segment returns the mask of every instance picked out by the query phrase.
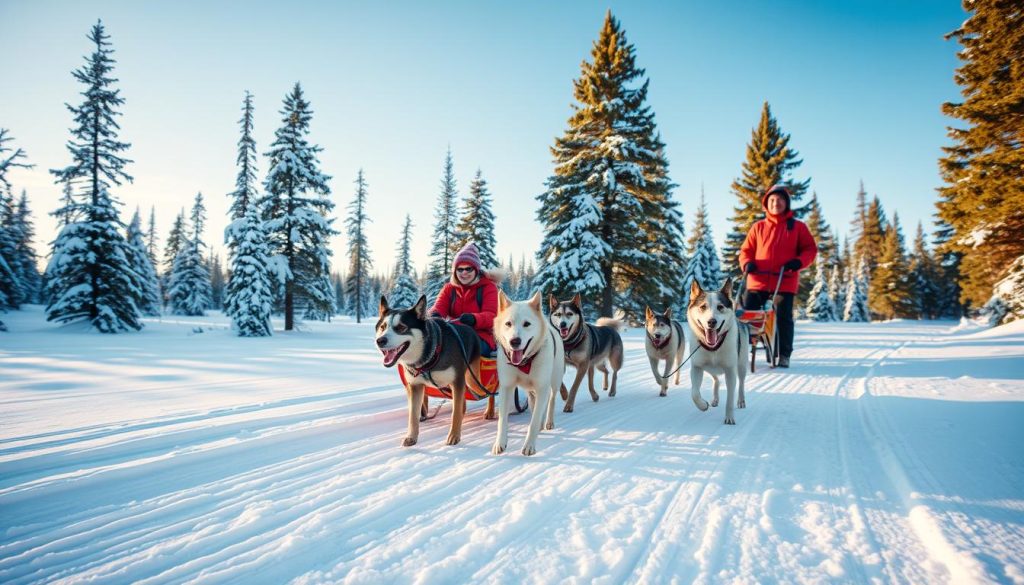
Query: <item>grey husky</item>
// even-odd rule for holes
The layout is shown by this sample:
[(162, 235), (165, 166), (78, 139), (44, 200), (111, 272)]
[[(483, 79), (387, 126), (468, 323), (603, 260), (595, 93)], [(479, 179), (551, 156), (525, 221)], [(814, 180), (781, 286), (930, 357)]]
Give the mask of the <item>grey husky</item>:
[[(573, 412), (576, 395), (584, 374), (588, 376), (588, 388), (593, 401), (598, 401), (599, 397), (595, 390), (593, 381), (595, 368), (604, 374), (602, 389), (609, 391), (608, 396), (615, 397), (617, 385), (617, 375), (623, 364), (623, 343), (619, 333), (624, 327), (622, 320), (605, 318), (598, 319), (594, 326), (585, 322), (582, 312), (581, 295), (577, 294), (569, 301), (558, 301), (553, 295), (549, 295), (550, 322), (557, 330), (563, 342), (566, 362), (576, 368), (576, 376), (569, 391), (562, 383), (560, 393), (565, 402), (564, 413)], [(609, 389), (609, 368), (611, 372), (611, 384)]]
[[(427, 299), (422, 295), (413, 307), (397, 309), (389, 307), (385, 296), (381, 296), (379, 308), (379, 319), (376, 325), (376, 345), (383, 355), (383, 365), (389, 368), (399, 363), (406, 371), (408, 406), (408, 432), (402, 443), (403, 447), (415, 445), (418, 439), (421, 407), (424, 402), (424, 389), (427, 384), (439, 388), (447, 387), (451, 389), (453, 404), (452, 422), (445, 444), (454, 445), (460, 442), (462, 424), (466, 406), (466, 377), (469, 370), (479, 371), (480, 349), (478, 338), (473, 329), (460, 323), (425, 317)], [(493, 418), (493, 400), (490, 400), (485, 418)]]
[[(745, 357), (750, 353), (748, 328), (736, 319), (732, 296), (732, 280), (728, 279), (720, 291), (704, 291), (695, 279), (692, 284), (687, 314), (690, 346), (696, 348), (691, 359), (690, 375), (692, 400), (700, 410), (707, 411), (709, 404), (701, 397), (700, 388), (704, 372), (709, 372), (713, 377), (724, 373), (727, 395), (724, 424), (735, 425), (734, 406), (745, 409), (745, 379), (747, 370)], [(717, 379), (714, 398), (717, 403)], [(738, 402), (735, 396), (738, 385)]]

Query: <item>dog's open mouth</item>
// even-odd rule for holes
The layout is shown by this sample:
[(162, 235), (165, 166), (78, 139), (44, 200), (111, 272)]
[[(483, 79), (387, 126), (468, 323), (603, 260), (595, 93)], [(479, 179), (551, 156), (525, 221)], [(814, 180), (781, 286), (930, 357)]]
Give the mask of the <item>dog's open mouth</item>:
[(560, 327), (559, 332), (562, 339), (564, 340), (568, 338), (570, 334), (570, 329), (567, 327)]
[(410, 344), (408, 341), (397, 347), (386, 349), (382, 348), (381, 351), (383, 355), (384, 367), (392, 367), (403, 353), (407, 350)]
[(717, 329), (712, 329), (704, 328), (704, 333), (705, 341), (709, 346), (714, 347), (718, 345), (720, 338), (720, 330), (723, 325), (724, 327), (724, 323)]
[(513, 366), (520, 366), (525, 358), (525, 352), (531, 340), (530, 340), (520, 349), (513, 349), (510, 354), (510, 361)]

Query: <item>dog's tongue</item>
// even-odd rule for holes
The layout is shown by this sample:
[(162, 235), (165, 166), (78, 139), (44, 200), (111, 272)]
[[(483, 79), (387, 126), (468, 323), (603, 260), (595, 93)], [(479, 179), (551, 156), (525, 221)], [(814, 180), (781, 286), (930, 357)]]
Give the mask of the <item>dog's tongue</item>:
[(517, 349), (512, 351), (511, 357), (513, 365), (519, 365), (523, 360), (525, 354), (524, 350)]
[(713, 346), (717, 345), (719, 338), (719, 332), (715, 329), (706, 329), (706, 340), (709, 346)]
[(568, 337), (569, 333), (569, 329), (567, 328), (561, 328), (560, 331), (560, 336), (564, 339)]
[(384, 364), (389, 364), (394, 362), (397, 357), (400, 347), (389, 349), (382, 351)]

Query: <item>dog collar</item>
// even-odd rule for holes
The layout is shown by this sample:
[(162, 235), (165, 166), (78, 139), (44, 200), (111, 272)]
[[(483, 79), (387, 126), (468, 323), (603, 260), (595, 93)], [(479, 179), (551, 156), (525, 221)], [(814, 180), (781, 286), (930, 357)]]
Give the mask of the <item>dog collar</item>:
[[(440, 358), (442, 350), (442, 337), (439, 333), (436, 337), (435, 349), (431, 357), (424, 363), (419, 365), (405, 366), (407, 370), (414, 377), (420, 376), (429, 371), (436, 365)], [(437, 326), (433, 322), (428, 322), (430, 324)]]
[(717, 351), (722, 345), (729, 331), (727, 331), (721, 335), (718, 343), (714, 346), (710, 346), (705, 343), (703, 339), (698, 339), (698, 343), (706, 350), (711, 351)]
[(503, 344), (500, 344), (509, 364), (518, 369), (525, 374), (529, 375), (532, 367), (532, 362), (538, 353), (535, 353), (518, 365), (512, 364), (512, 359), (509, 353)]
[(582, 325), (578, 328), (573, 341), (563, 340), (563, 346), (566, 354), (567, 354), (574, 350), (582, 343), (583, 339), (583, 323), (580, 324)]

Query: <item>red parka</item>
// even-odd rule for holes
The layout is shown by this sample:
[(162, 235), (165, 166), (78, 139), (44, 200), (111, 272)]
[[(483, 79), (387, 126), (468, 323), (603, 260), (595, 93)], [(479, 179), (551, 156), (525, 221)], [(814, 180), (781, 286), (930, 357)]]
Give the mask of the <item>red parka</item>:
[(450, 281), (444, 285), (429, 313), (448, 319), (456, 320), (463, 314), (472, 314), (476, 320), (474, 327), (476, 333), (491, 347), (496, 347), (492, 329), (498, 306), (498, 290), (494, 281), (482, 274), (477, 282), (467, 286)]
[[(739, 256), (739, 264), (742, 270), (751, 262), (755, 263), (757, 272), (747, 276), (746, 286), (748, 290), (763, 291), (774, 291), (779, 272), (787, 261), (795, 258), (800, 260), (802, 270), (811, 265), (817, 255), (817, 245), (806, 224), (793, 218), (793, 211), (787, 211), (782, 216), (774, 216), (768, 213), (766, 218), (755, 223), (750, 230), (741, 248)], [(786, 271), (783, 277), (779, 292), (797, 293), (799, 280), (799, 271)]]

